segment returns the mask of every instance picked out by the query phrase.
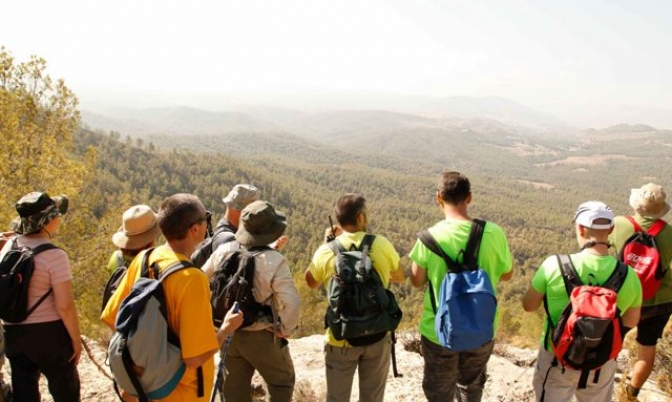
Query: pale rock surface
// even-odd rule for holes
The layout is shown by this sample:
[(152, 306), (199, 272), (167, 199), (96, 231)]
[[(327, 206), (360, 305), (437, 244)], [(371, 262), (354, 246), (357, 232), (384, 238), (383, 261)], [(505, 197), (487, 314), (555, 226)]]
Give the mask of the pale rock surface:
[[(535, 401), (531, 385), (536, 357), (536, 350), (515, 348), (507, 345), (497, 345), (488, 365), (488, 381), (485, 387), (483, 402), (518, 402)], [(295, 366), (297, 381), (294, 400), (301, 402), (323, 401), (326, 391), (324, 376), (323, 347), (323, 337), (319, 335), (290, 340), (289, 345)], [(400, 335), (396, 346), (398, 367), (402, 377), (394, 378), (390, 369), (386, 390), (385, 401), (399, 401), (408, 402), (425, 400), (422, 390), (423, 361), (418, 349), (420, 344), (418, 333), (405, 333)], [(119, 400), (111, 387), (111, 381), (100, 371), (99, 366), (109, 374), (109, 369), (105, 364), (105, 348), (88, 339), (85, 343), (89, 346), (95, 365), (84, 351), (79, 367), (82, 386), (82, 402), (111, 402)], [(670, 402), (672, 399), (656, 390), (652, 385), (647, 384), (640, 396), (640, 402)], [(264, 400), (264, 389), (263, 380), (256, 375), (253, 381), (255, 389), (255, 400)], [(44, 401), (52, 401), (47, 389), (46, 381), (42, 379), (41, 388)], [(355, 376), (351, 401), (358, 401), (357, 380)], [(7, 363), (2, 370), (7, 381), (10, 377)], [(626, 352), (624, 351), (620, 359), (624, 362)]]

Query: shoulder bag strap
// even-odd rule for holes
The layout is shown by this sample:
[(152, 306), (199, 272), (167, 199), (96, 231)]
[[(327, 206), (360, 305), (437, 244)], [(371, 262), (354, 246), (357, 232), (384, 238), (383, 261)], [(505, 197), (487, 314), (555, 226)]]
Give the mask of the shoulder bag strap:
[(463, 257), (463, 261), (466, 266), (473, 270), (478, 268), (478, 256), (486, 222), (479, 219), (473, 219), (470, 233)]
[(656, 236), (663, 230), (666, 225), (665, 221), (661, 219), (659, 219), (653, 223), (646, 233), (650, 235), (655, 237)]
[(628, 273), (628, 266), (624, 263), (617, 260), (614, 269), (609, 277), (602, 286), (603, 287), (610, 289), (618, 293), (624, 283)]
[(643, 232), (642, 228), (641, 227), (635, 220), (633, 216), (626, 215), (625, 217), (633, 226), (635, 231), (638, 232)]
[[(46, 293), (42, 295), (38, 301), (31, 306), (27, 311), (26, 317), (30, 316), (46, 299), (53, 291), (53, 288), (50, 288)], [(32, 249), (33, 256), (45, 251), (52, 249), (60, 249), (59, 247), (51, 243), (44, 243)]]
[(569, 255), (563, 254), (559, 254), (557, 257), (559, 266), (563, 279), (568, 296), (570, 296), (573, 289), (578, 286), (582, 286), (583, 284), (573, 264)]
[[(444, 260), (447, 266), (448, 271), (446, 272), (451, 271), (451, 267), (454, 268), (457, 264), (448, 256), (445, 253), (427, 229), (417, 232), (417, 237), (430, 251), (439, 256)], [(433, 286), (430, 280), (428, 278), (428, 287), (430, 295), (430, 299), (431, 305), (435, 315), (437, 311), (437, 304), (436, 297)]]

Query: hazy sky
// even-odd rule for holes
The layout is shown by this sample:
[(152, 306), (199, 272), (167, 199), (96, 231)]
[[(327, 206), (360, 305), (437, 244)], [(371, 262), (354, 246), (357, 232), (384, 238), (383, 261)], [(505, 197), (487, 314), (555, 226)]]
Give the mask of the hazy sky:
[(426, 1), (309, 0), (129, 1), (16, 0), (3, 2), (0, 24), (0, 42), (20, 61), (33, 54), (46, 58), (51, 76), (63, 78), (76, 93), (94, 89), (182, 91), (297, 90), (379, 90), (418, 95), (451, 96), (502, 96), (548, 112), (566, 113), (579, 108), (613, 109), (625, 106), (672, 109), (672, 0), (622, 1), (562, 0), (515, 1), (495, 0)]

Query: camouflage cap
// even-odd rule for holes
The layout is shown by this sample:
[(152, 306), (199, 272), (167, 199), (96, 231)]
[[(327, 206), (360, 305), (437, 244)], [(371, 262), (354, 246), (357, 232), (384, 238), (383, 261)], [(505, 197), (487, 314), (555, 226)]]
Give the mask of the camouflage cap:
[(66, 213), (68, 209), (69, 203), (67, 196), (61, 195), (55, 197), (51, 197), (45, 192), (32, 192), (23, 196), (16, 204), (16, 209), (19, 215), (19, 224), (16, 231), (21, 234), (28, 234), (38, 232), (43, 228), (55, 217)]
[(241, 211), (249, 204), (259, 199), (259, 191), (257, 187), (249, 184), (236, 184), (226, 197), (222, 199), (227, 206), (227, 208), (231, 208), (235, 210)]

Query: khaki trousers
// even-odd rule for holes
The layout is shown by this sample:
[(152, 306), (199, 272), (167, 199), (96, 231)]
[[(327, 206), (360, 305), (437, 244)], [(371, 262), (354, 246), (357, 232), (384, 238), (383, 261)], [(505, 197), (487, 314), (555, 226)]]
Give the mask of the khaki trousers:
[(355, 347), (335, 347), (327, 344), (324, 351), (327, 386), (327, 402), (349, 402), (350, 400), (355, 371), (358, 371), (359, 389), (359, 402), (383, 402), (386, 382), (389, 370), (391, 351), (391, 341), (389, 335), (381, 340), (371, 345)]
[(611, 360), (601, 367), (597, 383), (594, 382), (595, 376), (595, 370), (589, 373), (586, 389), (578, 389), (581, 371), (567, 368), (560, 365), (552, 366), (554, 355), (542, 347), (539, 351), (536, 369), (534, 373), (533, 384), (536, 400), (540, 402), (542, 393), (544, 393), (544, 402), (564, 402), (571, 401), (574, 396), (577, 402), (611, 402), (614, 386), (614, 380), (617, 364), (615, 360)]
[(295, 383), (295, 376), (294, 367), (286, 340), (279, 338), (274, 343), (274, 335), (267, 331), (249, 331), (239, 330), (234, 333), (225, 361), (227, 372), (224, 385), (224, 401), (229, 402), (251, 402), (251, 380), (256, 369), (267, 384), (270, 402), (291, 402)]

